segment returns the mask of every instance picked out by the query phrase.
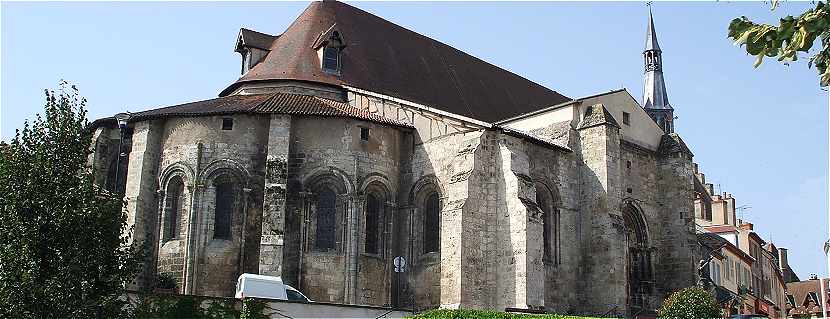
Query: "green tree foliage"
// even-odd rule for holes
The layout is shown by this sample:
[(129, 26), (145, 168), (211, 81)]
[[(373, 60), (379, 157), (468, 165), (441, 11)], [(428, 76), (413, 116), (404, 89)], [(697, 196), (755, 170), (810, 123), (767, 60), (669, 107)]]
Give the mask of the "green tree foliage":
[(269, 307), (264, 301), (250, 298), (243, 299), (243, 304), (241, 314), (239, 318), (242, 319), (267, 319), (271, 317), (266, 314), (266, 309), (274, 310)]
[(124, 287), (140, 269), (140, 249), (129, 243), (124, 205), (120, 195), (108, 192), (94, 184), (87, 158), (91, 151), (91, 133), (87, 128), (85, 101), (74, 86), (62, 82), (58, 91), (46, 90), (45, 119), (39, 115), (31, 125), (26, 120), (22, 131), (18, 131), (14, 139), (0, 148), (0, 318), (110, 318), (121, 317)]
[(587, 319), (591, 317), (572, 316), (553, 314), (533, 314), (513, 313), (485, 310), (457, 309), (453, 310), (445, 309), (438, 309), (429, 311), (416, 315), (410, 318), (417, 319), (459, 319), (466, 318), (497, 319), (581, 319)]
[[(121, 318), (140, 319), (176, 319), (180, 318), (197, 319), (235, 319), (240, 318), (241, 312), (236, 307), (237, 299), (206, 298), (197, 296), (168, 294), (140, 294), (130, 307), (129, 315), (125, 315)], [(248, 317), (257, 319), (262, 317)]]
[(666, 299), (661, 307), (658, 311), (658, 318), (686, 319), (713, 318), (721, 318), (721, 310), (715, 298), (710, 292), (698, 287), (691, 287), (673, 293)]
[[(732, 20), (728, 28), (728, 37), (735, 41), (735, 45), (744, 45), (747, 53), (756, 57), (754, 67), (758, 67), (765, 57), (777, 57), (778, 61), (786, 62), (798, 60), (798, 52), (808, 52), (813, 46), (817, 39), (820, 39), (821, 47), (809, 60), (808, 67), (815, 65), (819, 75), (820, 85), (827, 86), (830, 82), (830, 70), (827, 65), (830, 60), (830, 10), (823, 2), (819, 1), (814, 8), (803, 13), (797, 17), (789, 16), (780, 19), (778, 26), (766, 24), (757, 24), (744, 16)], [(777, 5), (777, 1), (773, 1), (773, 10)]]

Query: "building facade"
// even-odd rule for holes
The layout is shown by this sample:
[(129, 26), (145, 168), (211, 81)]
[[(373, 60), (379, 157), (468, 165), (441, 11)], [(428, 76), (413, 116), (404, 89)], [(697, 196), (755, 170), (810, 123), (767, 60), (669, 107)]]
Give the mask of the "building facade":
[[(538, 309), (561, 313), (634, 315), (652, 313), (669, 293), (696, 283), (695, 183), (691, 152), (676, 132), (663, 81), (661, 52), (651, 18), (644, 57), (646, 85), (645, 108), (624, 89), (573, 100), (528, 80), (346, 4), (328, 1), (312, 3), (285, 32), (277, 36), (241, 29), (235, 50), (242, 55), (242, 76), (213, 99), (134, 113), (122, 128), (111, 119), (96, 120), (94, 164), (99, 182), (113, 190), (123, 189), (134, 240), (152, 243), (152, 254), (138, 283), (151, 286), (157, 273), (175, 278), (182, 294), (232, 296), (238, 274), (251, 273), (279, 276), (314, 300), (338, 303), (399, 306), (420, 310), (433, 308)], [(401, 273), (393, 270), (396, 256), (407, 262)]]
[(739, 314), (761, 314), (773, 318), (785, 318), (787, 306), (785, 273), (797, 278), (787, 262), (787, 250), (766, 242), (754, 231), (754, 225), (737, 218), (736, 200), (731, 193), (714, 194), (713, 185), (706, 182), (706, 177), (695, 163), (695, 217), (698, 233), (698, 241), (701, 247), (701, 258), (714, 257), (708, 268), (708, 274), (715, 286), (716, 296), (724, 311), (724, 316)]

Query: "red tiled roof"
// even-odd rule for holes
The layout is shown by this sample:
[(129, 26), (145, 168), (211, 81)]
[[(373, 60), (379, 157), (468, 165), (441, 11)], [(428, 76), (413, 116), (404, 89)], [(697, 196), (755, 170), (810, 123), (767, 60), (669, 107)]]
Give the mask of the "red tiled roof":
[[(206, 116), (228, 114), (280, 114), (337, 117), (346, 117), (403, 127), (412, 128), (411, 124), (391, 119), (356, 108), (346, 103), (335, 101), (313, 96), (284, 93), (275, 93), (271, 94), (243, 95), (235, 95), (155, 109), (133, 113), (130, 119), (131, 122), (178, 116)], [(92, 122), (93, 126), (105, 124), (106, 118)]]
[[(339, 86), (346, 85), (407, 100), (459, 115), (488, 122), (494, 122), (567, 101), (568, 98), (552, 90), (451, 47), (346, 4), (334, 1), (312, 2), (301, 15), (271, 44), (269, 55), (219, 95), (226, 96), (242, 84), (260, 82), (286, 80), (308, 81)], [(341, 53), (341, 71), (339, 76), (323, 72), (314, 47), (315, 40), (334, 25), (345, 43)]]

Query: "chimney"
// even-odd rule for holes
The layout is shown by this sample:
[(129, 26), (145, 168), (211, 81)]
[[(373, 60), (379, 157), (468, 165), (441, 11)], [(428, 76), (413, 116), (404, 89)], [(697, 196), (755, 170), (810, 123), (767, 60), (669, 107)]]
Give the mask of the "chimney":
[(748, 222), (746, 222), (739, 225), (739, 227), (740, 229), (745, 230), (753, 231), (753, 224)]
[(734, 198), (733, 199), (732, 194), (727, 193), (726, 196), (725, 200), (726, 204), (726, 224), (732, 225), (734, 226), (735, 225), (736, 215), (736, 202)]
[(785, 248), (778, 248), (779, 256), (779, 267), (783, 273), (785, 269), (789, 268), (788, 264), (787, 253), (787, 249)]
[(713, 224), (720, 225), (729, 225), (729, 223), (726, 202), (723, 200), (721, 195), (714, 195), (712, 199), (711, 208), (712, 206), (712, 220)]
[(706, 186), (706, 190), (707, 190), (709, 194), (714, 194), (713, 188), (713, 184), (711, 183), (706, 183), (705, 186)]
[(810, 274), (809, 280), (818, 280), (818, 278), (816, 274)]

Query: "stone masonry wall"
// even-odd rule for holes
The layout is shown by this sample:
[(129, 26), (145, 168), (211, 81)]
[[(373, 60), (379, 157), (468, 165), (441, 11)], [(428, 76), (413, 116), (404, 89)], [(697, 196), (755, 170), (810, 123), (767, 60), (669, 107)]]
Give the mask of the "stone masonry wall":
[(267, 147), (264, 193), (263, 212), (261, 226), (258, 273), (262, 275), (277, 276), (282, 276), (283, 246), (285, 227), (285, 206), (287, 187), (287, 165), (289, 153), (291, 117), (286, 115), (272, 115), (269, 124)]
[[(172, 175), (180, 175), (186, 186), (187, 194), (185, 198), (180, 234), (176, 239), (160, 242), (159, 271), (173, 271), (168, 267), (183, 255), (186, 259), (183, 292), (215, 296), (229, 296), (233, 294), (237, 276), (243, 272), (256, 272), (259, 252), (259, 234), (265, 161), (265, 147), (268, 135), (268, 117), (235, 115), (222, 117), (179, 118), (169, 119), (165, 126), (161, 142), (162, 150), (158, 183), (166, 183)], [(234, 182), (233, 195), (235, 199), (231, 219), (231, 235), (229, 239), (213, 238), (216, 192), (214, 180), (226, 176)], [(221, 130), (223, 118), (232, 118), (234, 123), (231, 130)], [(163, 190), (167, 185), (157, 185), (158, 189)], [(158, 210), (165, 209), (161, 205)]]
[[(530, 176), (535, 183), (545, 185), (552, 194), (552, 205), (558, 213), (558, 232), (550, 224), (555, 254), (551, 259), (544, 261), (544, 305), (546, 310), (558, 313), (580, 313), (576, 311), (582, 307), (579, 303), (579, 283), (582, 279), (581, 259), (584, 240), (581, 225), (581, 188), (582, 184), (580, 172), (582, 164), (578, 153), (565, 151), (535, 144), (531, 144), (528, 153), (530, 157)], [(579, 150), (578, 138), (572, 138), (570, 148)], [(574, 136), (578, 133), (571, 128), (567, 134)]]
[[(132, 242), (142, 243), (146, 240), (152, 243), (155, 239), (154, 235), (156, 219), (156, 207), (155, 184), (158, 168), (160, 129), (163, 124), (157, 121), (138, 122), (134, 127), (131, 142), (131, 150), (128, 156), (128, 169), (126, 177), (126, 184), (124, 196), (127, 203), (126, 209), (127, 213), (127, 226), (133, 230)], [(140, 287), (148, 284), (153, 278), (146, 278), (150, 273), (151, 261), (147, 260), (139, 277), (134, 284)]]
[[(628, 312), (626, 226), (622, 213), (623, 205), (634, 202), (646, 222), (656, 286), (647, 303), (653, 308), (667, 293), (694, 282), (694, 262), (690, 252), (696, 245), (688, 227), (693, 221), (691, 155), (663, 154), (621, 140), (617, 126), (608, 123), (567, 130), (566, 136), (558, 136), (573, 152), (469, 124), (396, 102), (349, 92), (349, 102), (368, 111), (407, 121), (417, 127), (414, 131), (346, 118), (233, 115), (234, 130), (220, 130), (223, 116), (180, 118), (134, 123), (126, 191), (131, 224), (143, 228), (134, 238), (154, 240), (158, 258), (152, 268), (179, 279), (182, 293), (232, 296), (236, 277), (243, 272), (277, 275), (315, 300), (339, 303), (406, 306), (418, 310), (440, 307), (498, 309), (506, 307), (540, 308), (561, 313), (604, 314), (617, 307), (616, 315)], [(319, 193), (323, 186), (336, 190), (334, 249), (324, 251), (315, 248)], [(221, 177), (234, 181), (234, 201), (230, 239), (213, 238), (216, 189), (213, 182)], [(440, 252), (424, 253), (424, 197), (436, 191), (440, 198)], [(181, 179), (185, 187), (178, 236), (161, 239), (159, 234), (170, 208), (167, 187), (173, 179)], [(369, 195), (380, 199), (378, 253), (366, 251), (367, 199)], [(557, 222), (545, 225), (536, 195), (539, 184), (549, 191)], [(543, 226), (552, 232), (553, 257), (544, 258)], [(394, 256), (406, 257), (407, 270), (397, 275), (391, 271)], [(111, 144), (105, 131), (98, 133), (99, 144)], [(97, 170), (107, 154), (94, 154)], [(361, 129), (369, 129), (369, 140), (361, 139)]]
[(511, 136), (499, 135), (497, 139), (498, 154), (495, 162), (499, 170), (498, 179), (500, 199), (503, 203), (495, 213), (502, 245), (499, 255), (503, 256), (499, 273), (498, 306), (532, 309), (544, 307), (544, 281), (542, 212), (536, 203), (536, 191), (529, 172), (530, 159), (526, 151), (527, 144), (522, 140)]
[[(580, 129), (580, 151), (584, 165), (582, 181), (583, 201), (582, 200), (583, 228), (585, 232), (582, 265), (584, 270), (581, 282), (581, 313), (603, 314), (615, 307), (625, 310), (626, 300), (626, 283), (624, 226), (620, 210), (619, 182), (619, 136), (618, 127), (606, 124)], [(603, 302), (594, 302), (599, 299)]]
[(694, 195), (692, 159), (690, 154), (678, 152), (662, 156), (657, 162), (658, 182), (659, 191), (658, 204), (664, 212), (652, 225), (659, 225), (654, 245), (658, 248), (654, 261), (656, 286), (655, 299), (662, 300), (673, 292), (695, 284), (697, 262), (694, 253), (697, 244), (694, 229), (694, 210), (693, 203)]
[[(308, 296), (315, 300), (358, 304), (387, 305), (391, 302), (391, 272), (389, 266), (393, 257), (389, 238), (381, 239), (382, 252), (378, 254), (368, 254), (364, 252), (365, 234), (365, 191), (381, 189), (383, 194), (372, 193), (384, 198), (382, 218), (388, 221), (380, 232), (387, 233), (394, 225), (395, 201), (399, 183), (399, 143), (402, 135), (398, 129), (367, 122), (334, 118), (302, 118), (296, 117), (292, 119), (287, 172), (286, 233), (283, 257), (283, 275), (287, 283), (294, 284)], [(329, 251), (319, 251), (314, 248), (316, 229), (315, 211), (316, 187), (329, 184), (338, 191), (336, 234), (336, 249)], [(369, 129), (369, 141), (361, 140), (361, 128)]]
[[(402, 288), (405, 301), (403, 305), (409, 305), (416, 309), (430, 309), (443, 305), (447, 307), (458, 307), (462, 299), (461, 278), (461, 255), (463, 251), (458, 241), (445, 240), (451, 236), (459, 239), (462, 234), (462, 213), (472, 208), (479, 203), (467, 202), (467, 185), (473, 178), (473, 167), (481, 134), (480, 130), (467, 133), (449, 135), (423, 143), (417, 143), (422, 139), (414, 135), (415, 144), (409, 165), (403, 168), (401, 190), (405, 192), (408, 230), (400, 236), (408, 243), (405, 252), (410, 266), (408, 272), (404, 273), (405, 284)], [(439, 193), (442, 211), (441, 230), (441, 253), (423, 253), (423, 228), (424, 218), (421, 200), (422, 192), (430, 187)], [(458, 265), (456, 269), (444, 271), (446, 263)], [(481, 264), (469, 263), (468, 267), (484, 266)], [(446, 260), (443, 255), (445, 251), (450, 252)], [(464, 220), (464, 227), (468, 222), (475, 223), (470, 220)]]

